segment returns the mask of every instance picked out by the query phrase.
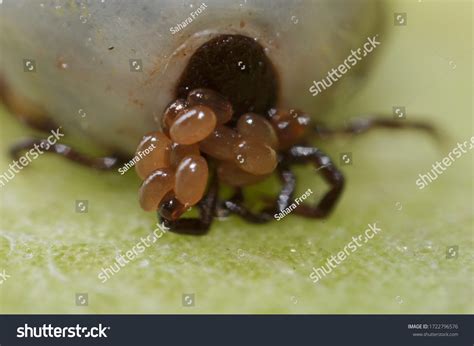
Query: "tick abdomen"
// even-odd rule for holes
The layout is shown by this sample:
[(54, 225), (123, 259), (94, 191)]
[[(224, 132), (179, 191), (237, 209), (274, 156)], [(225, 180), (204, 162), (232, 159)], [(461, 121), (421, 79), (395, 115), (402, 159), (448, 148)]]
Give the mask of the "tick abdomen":
[[(205, 9), (192, 23), (173, 35), (169, 29), (188, 17), (193, 8), (185, 6), (183, 1), (159, 0), (142, 0), (140, 6), (128, 1), (82, 3), (78, 6), (45, 1), (41, 2), (19, 0), (3, 2), (0, 21), (2, 60), (1, 74), (16, 93), (42, 107), (55, 123), (62, 125), (67, 133), (75, 134), (110, 149), (132, 155), (143, 134), (157, 129), (156, 118), (160, 118), (166, 105), (175, 98), (180, 79), (196, 51), (205, 44), (215, 42), (226, 35), (239, 35), (255, 40), (265, 54), (256, 63), (268, 58), (277, 73), (268, 73), (270, 64), (260, 75), (260, 79), (240, 88), (224, 83), (220, 90), (236, 104), (237, 114), (252, 110), (258, 112), (270, 106), (293, 107), (321, 112), (336, 94), (336, 90), (364, 70), (367, 60), (323, 95), (312, 97), (307, 90), (312, 80), (320, 80), (338, 61), (343, 61), (352, 47), (357, 47), (368, 35), (378, 33), (379, 1), (373, 0), (347, 1), (293, 1), (289, 8), (287, 0), (257, 1), (242, 4), (228, 0), (208, 0)], [(35, 72), (26, 72), (22, 63), (25, 59), (35, 60)], [(252, 63), (239, 60), (236, 67), (245, 75)], [(277, 90), (269, 87), (276, 78)], [(267, 88), (254, 88), (254, 84)]]

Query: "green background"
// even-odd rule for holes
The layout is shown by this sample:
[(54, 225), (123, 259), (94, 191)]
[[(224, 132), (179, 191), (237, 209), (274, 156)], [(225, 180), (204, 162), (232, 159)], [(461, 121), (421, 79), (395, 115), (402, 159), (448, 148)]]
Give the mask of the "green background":
[[(390, 35), (381, 38), (383, 48), (369, 81), (355, 98), (341, 101), (325, 119), (333, 125), (357, 115), (391, 113), (393, 106), (406, 106), (409, 119), (424, 119), (437, 125), (447, 137), (445, 146), (438, 145), (425, 135), (411, 131), (376, 131), (360, 137), (326, 141), (316, 144), (338, 161), (340, 152), (352, 152), (353, 165), (341, 167), (347, 178), (347, 188), (334, 214), (325, 221), (308, 220), (291, 215), (267, 225), (250, 225), (234, 217), (216, 222), (205, 237), (189, 237), (168, 233), (104, 284), (96, 277), (101, 268), (112, 264), (117, 251), (125, 252), (155, 228), (155, 214), (141, 211), (137, 202), (138, 179), (132, 171), (122, 177), (117, 172), (98, 173), (50, 155), (42, 156), (0, 190), (0, 273), (4, 268), (10, 277), (0, 285), (0, 312), (5, 313), (473, 313), (473, 151), (465, 154), (427, 188), (419, 190), (415, 184), (418, 174), (427, 172), (435, 161), (443, 158), (457, 143), (470, 139), (473, 134), (472, 119), (472, 1), (395, 1), (388, 12)], [(354, 253), (325, 278), (314, 284), (308, 279), (311, 268), (324, 264), (326, 257), (343, 249), (353, 236), (362, 233), (368, 224), (377, 221), (383, 231)], [(5, 153), (18, 138), (33, 133), (1, 110), (0, 172), (6, 171), (11, 160)], [(298, 170), (300, 193), (311, 187), (318, 197), (328, 188), (323, 181), (307, 168)], [(409, 25), (402, 27), (392, 26), (394, 12), (407, 12)], [(89, 211), (85, 214), (75, 213), (75, 200), (89, 200)], [(75, 293), (89, 293), (89, 306), (75, 306)], [(182, 293), (195, 293), (195, 307), (182, 307)], [(458, 258), (446, 260), (446, 248), (455, 245), (459, 246)], [(268, 194), (275, 186), (270, 182), (252, 191)]]

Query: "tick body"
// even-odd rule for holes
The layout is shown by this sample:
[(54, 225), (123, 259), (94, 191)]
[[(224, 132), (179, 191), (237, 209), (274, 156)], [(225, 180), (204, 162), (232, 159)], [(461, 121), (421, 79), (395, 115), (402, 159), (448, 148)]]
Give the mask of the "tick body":
[[(229, 91), (241, 84), (240, 96), (235, 93), (230, 99), (236, 110), (254, 103), (256, 112), (262, 113), (275, 102), (284, 107), (293, 107), (306, 110), (315, 109), (320, 117), (337, 98), (336, 91), (342, 90), (364, 76), (372, 64), (369, 59), (360, 63), (357, 70), (319, 97), (312, 97), (308, 90), (313, 79), (319, 80), (339, 61), (343, 60), (352, 47), (360, 46), (368, 36), (382, 31), (381, 22), (383, 9), (379, 0), (334, 1), (330, 0), (259, 0), (255, 1), (211, 0), (204, 1), (207, 6), (189, 25), (173, 35), (170, 30), (190, 16), (203, 3), (185, 0), (142, 0), (88, 1), (82, 0), (59, 3), (54, 0), (37, 1), (17, 0), (2, 2), (0, 14), (0, 37), (1, 59), (0, 74), (11, 92), (7, 97), (12, 104), (29, 100), (37, 114), (30, 113), (33, 120), (24, 115), (22, 119), (39, 126), (49, 122), (61, 125), (66, 133), (81, 138), (126, 157), (132, 156), (143, 134), (159, 129), (160, 119), (166, 106), (173, 100), (186, 97), (188, 92), (201, 87), (214, 89), (209, 83), (218, 83)], [(247, 40), (233, 46), (233, 40), (217, 44), (214, 40), (223, 35), (240, 35), (251, 39), (264, 54), (245, 55), (251, 46)], [(260, 61), (269, 60), (276, 72), (276, 76), (261, 70), (259, 79), (247, 82), (246, 78)], [(190, 64), (193, 56), (201, 48), (209, 60), (209, 70), (193, 68), (198, 64)], [(228, 62), (210, 76), (215, 61)], [(271, 83), (279, 86), (270, 92), (263, 87)]]
[[(292, 203), (297, 180), (291, 169), (294, 164), (313, 164), (330, 188), (316, 204), (299, 203), (293, 214), (313, 218), (327, 217), (334, 208), (344, 188), (344, 177), (326, 154), (311, 144), (317, 138), (327, 138), (339, 134), (359, 134), (376, 127), (412, 127), (433, 132), (433, 128), (425, 124), (378, 119), (356, 121), (344, 128), (332, 130), (315, 121), (337, 96), (337, 91), (366, 72), (372, 57), (368, 58), (349, 74), (317, 98), (310, 95), (308, 87), (313, 79), (319, 80), (355, 46), (381, 31), (382, 9), (378, 0), (347, 1), (344, 6), (330, 0), (294, 2), (288, 17), (287, 1), (257, 1), (243, 8), (230, 1), (209, 1), (204, 11), (191, 26), (171, 35), (167, 27), (173, 27), (182, 10), (177, 8), (181, 1), (143, 1), (142, 7), (125, 2), (83, 4), (90, 15), (79, 14), (74, 8), (66, 9), (61, 17), (48, 2), (41, 21), (29, 19), (32, 3), (19, 1), (2, 5), (1, 29), (8, 34), (0, 36), (4, 61), (2, 99), (6, 106), (26, 123), (44, 131), (59, 123), (68, 133), (79, 134), (110, 150), (114, 155), (101, 158), (90, 158), (65, 145), (51, 147), (49, 151), (97, 169), (117, 169), (134, 154), (140, 157), (135, 169), (142, 182), (139, 192), (139, 203), (145, 211), (154, 211), (175, 232), (205, 235), (217, 213), (225, 211), (255, 223), (267, 223)], [(248, 210), (241, 189), (277, 174), (282, 184), (280, 193), (260, 211)], [(42, 139), (29, 139), (14, 146), (11, 151), (14, 156), (40, 143)], [(221, 184), (230, 185), (236, 191), (231, 198), (223, 200), (217, 195)], [(35, 62), (33, 72), (20, 69), (16, 64), (26, 58)], [(191, 207), (198, 207), (200, 214), (198, 218), (187, 218), (183, 216)], [(65, 30), (51, 30), (45, 24), (45, 17)], [(24, 33), (31, 44), (22, 44)], [(136, 38), (147, 37), (137, 46)]]

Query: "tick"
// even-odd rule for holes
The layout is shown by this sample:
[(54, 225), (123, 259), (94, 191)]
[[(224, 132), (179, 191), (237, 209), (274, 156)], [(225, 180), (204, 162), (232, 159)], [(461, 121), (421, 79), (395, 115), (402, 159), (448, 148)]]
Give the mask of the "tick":
[[(381, 118), (370, 118), (357, 120), (340, 129), (331, 129), (318, 122), (313, 121), (310, 115), (300, 110), (277, 108), (278, 78), (276, 71), (260, 46), (248, 37), (237, 35), (221, 35), (197, 49), (180, 78), (175, 91), (176, 99), (171, 101), (163, 112), (156, 130), (144, 135), (137, 148), (135, 169), (142, 182), (139, 192), (139, 202), (144, 211), (155, 211), (164, 224), (175, 232), (190, 234), (206, 234), (219, 210), (234, 214), (252, 223), (265, 223), (274, 220), (274, 215), (284, 210), (293, 202), (297, 179), (291, 168), (296, 165), (311, 164), (330, 187), (316, 204), (298, 203), (292, 214), (310, 218), (325, 218), (333, 211), (343, 191), (345, 183), (343, 175), (329, 156), (311, 143), (342, 134), (351, 135), (364, 133), (373, 128), (416, 128), (435, 134), (434, 127), (423, 123)], [(246, 205), (242, 190), (247, 186), (261, 182), (276, 173), (281, 182), (281, 189), (278, 195), (261, 210), (250, 210)], [(52, 146), (49, 151), (82, 164), (98, 169), (116, 169), (131, 158), (117, 157), (90, 158), (63, 144)], [(12, 148), (12, 155), (18, 157), (21, 151), (29, 149), (44, 140), (31, 139), (20, 143)], [(221, 200), (218, 193), (220, 184), (231, 186), (234, 190), (233, 197)], [(191, 207), (198, 207), (200, 217), (188, 218), (183, 216)], [(237, 61), (245, 61), (247, 72), (243, 73)], [(11, 103), (6, 102), (14, 112), (15, 108)]]
[[(199, 16), (173, 35), (168, 32), (190, 14), (182, 1), (154, 1), (141, 8), (125, 1), (105, 5), (97, 2), (84, 4), (87, 20), (78, 19), (77, 9), (65, 7), (58, 12), (53, 3), (35, 7), (28, 3), (2, 5), (2, 22), (9, 32), (2, 41), (2, 70), (0, 74), (0, 98), (9, 110), (29, 126), (48, 132), (62, 126), (66, 135), (60, 144), (46, 146), (48, 151), (83, 165), (101, 170), (113, 170), (123, 174), (133, 166), (142, 184), (138, 193), (139, 204), (146, 211), (153, 211), (172, 231), (190, 234), (206, 234), (216, 215), (233, 214), (253, 223), (272, 222), (276, 215), (294, 202), (297, 182), (293, 167), (297, 165), (312, 165), (314, 174), (322, 175), (329, 188), (314, 205), (302, 199), (290, 217), (326, 218), (334, 210), (344, 189), (344, 176), (328, 155), (318, 148), (321, 143), (339, 135), (361, 134), (375, 128), (413, 128), (436, 134), (435, 129), (428, 124), (405, 119), (378, 117), (356, 120), (336, 129), (327, 128), (321, 121), (338, 92), (365, 74), (380, 46), (386, 46), (382, 19), (386, 16), (383, 4), (378, 0), (349, 1), (338, 7), (330, 0), (294, 2), (290, 5), (283, 1), (250, 2), (239, 6), (229, 0), (222, 0), (222, 6), (207, 6)], [(250, 208), (243, 192), (249, 186), (263, 181), (276, 175), (281, 183), (280, 192), (271, 200), (262, 200), (262, 209)], [(94, 157), (80, 152), (71, 145), (73, 137), (81, 137), (112, 154), (102, 157)], [(39, 138), (28, 138), (12, 146), (11, 153), (14, 158), (46, 140)], [(228, 199), (218, 192), (224, 184), (234, 192)], [(200, 215), (190, 219), (185, 213), (194, 206)], [(25, 58), (34, 65), (34, 72), (24, 68)], [(140, 69), (130, 69), (131, 61), (140, 63)], [(377, 37), (372, 46), (367, 43), (367, 37)], [(346, 155), (342, 164), (352, 164), (350, 156)], [(371, 52), (366, 54), (355, 47), (367, 47)], [(41, 16), (31, 16), (32, 11), (41, 11)]]

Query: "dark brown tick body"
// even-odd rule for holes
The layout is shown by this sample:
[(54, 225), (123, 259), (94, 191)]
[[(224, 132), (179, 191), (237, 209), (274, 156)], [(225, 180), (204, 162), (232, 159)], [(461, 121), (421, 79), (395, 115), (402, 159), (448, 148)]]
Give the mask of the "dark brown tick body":
[[(307, 114), (296, 110), (283, 110), (278, 108), (279, 81), (276, 70), (259, 44), (253, 39), (239, 35), (221, 35), (209, 41), (196, 50), (180, 78), (176, 88), (176, 99), (166, 109), (162, 119), (161, 130), (146, 135), (140, 144), (139, 149), (154, 142), (157, 148), (136, 167), (144, 182), (140, 190), (140, 203), (145, 210), (157, 210), (161, 220), (175, 232), (198, 235), (205, 234), (218, 212), (223, 210), (239, 216), (252, 223), (265, 223), (273, 220), (273, 215), (285, 209), (292, 203), (297, 180), (291, 168), (295, 165), (312, 164), (330, 187), (326, 194), (314, 205), (300, 203), (292, 213), (311, 218), (326, 218), (334, 208), (344, 188), (344, 177), (325, 153), (309, 144), (313, 138), (326, 139), (339, 134), (361, 134), (373, 128), (413, 128), (435, 133), (433, 126), (422, 123), (376, 118), (358, 120), (343, 128), (329, 129), (318, 123), (313, 123)], [(249, 210), (245, 205), (242, 191), (243, 187), (262, 180), (275, 172), (282, 183), (281, 191), (271, 204), (257, 212)], [(50, 151), (82, 164), (98, 169), (116, 169), (124, 160), (115, 157), (89, 158), (62, 144), (50, 147)], [(235, 192), (231, 199), (223, 200), (218, 199), (219, 182), (234, 186)], [(20, 143), (12, 148), (11, 154), (15, 156), (39, 143), (41, 139), (32, 139)], [(199, 218), (182, 218), (181, 215), (193, 205), (198, 206)], [(4, 96), (3, 100), (13, 113), (18, 113), (18, 108)]]

